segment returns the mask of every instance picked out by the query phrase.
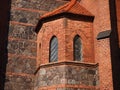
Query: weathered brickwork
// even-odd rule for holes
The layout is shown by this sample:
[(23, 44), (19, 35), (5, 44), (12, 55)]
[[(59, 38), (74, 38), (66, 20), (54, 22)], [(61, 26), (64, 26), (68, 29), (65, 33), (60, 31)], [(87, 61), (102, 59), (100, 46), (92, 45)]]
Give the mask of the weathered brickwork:
[(25, 40), (18, 40), (20, 41), (16, 40), (9, 40), (8, 49), (8, 53), (14, 54), (28, 56), (32, 56), (30, 57), (35, 56), (36, 56), (36, 43), (32, 42), (28, 42), (30, 41), (26, 42)]
[[(28, 77), (28, 76), (18, 76), (18, 75), (16, 76), (16, 75), (10, 75), (6, 77), (6, 83), (5, 84), (6, 87), (5, 87), (5, 90), (33, 90), (31, 88), (33, 88), (33, 82), (34, 80), (33, 80), (33, 77), (30, 77), (30, 76)], [(30, 88), (30, 87), (32, 87)]]
[(72, 88), (57, 88), (57, 90), (94, 90), (92, 89), (84, 89)]
[(39, 19), (41, 15), (43, 15), (42, 11), (41, 13), (35, 12), (26, 11), (13, 9), (11, 11), (11, 19), (10, 17), (11, 21), (15, 21), (19, 22), (32, 24), (35, 25), (37, 24)]
[[(63, 29), (63, 23), (62, 25), (63, 19), (58, 20), (60, 19), (53, 21), (51, 22), (53, 23), (49, 22), (48, 22), (44, 24), (42, 29), (38, 35), (37, 44), (38, 42), (38, 58), (39, 56), (39, 52), (40, 54), (39, 47), (40, 49), (39, 45), (41, 42), (41, 51), (42, 49), (41, 54), (42, 54), (41, 57), (42, 55), (41, 59), (41, 63), (39, 64), (44, 64), (49, 62), (49, 47), (50, 41), (52, 37), (52, 36), (56, 36), (58, 39), (58, 50), (59, 48), (58, 57), (59, 62), (60, 61), (65, 60), (65, 29)], [(52, 25), (56, 24), (55, 27)], [(38, 61), (39, 63), (39, 58)], [(61, 31), (62, 29), (62, 33)], [(62, 52), (62, 56), (61, 54)]]
[[(8, 35), (8, 43), (7, 47), (8, 51), (8, 61), (6, 69), (6, 73), (12, 73), (10, 74), (7, 74), (6, 74), (6, 78), (9, 78), (9, 82), (6, 82), (5, 85), (5, 90), (32, 90), (33, 88), (33, 81), (34, 77), (30, 77), (29, 79), (29, 75), (33, 75), (36, 69), (36, 63), (37, 49), (37, 45), (36, 41), (37, 39), (37, 35), (34, 30), (35, 30), (36, 26), (41, 15), (58, 7), (66, 3), (68, 1), (64, 1), (48, 0), (36, 0), (32, 1), (24, 0), (11, 0), (10, 20)], [(29, 80), (30, 78), (30, 83), (26, 81), (28, 77)], [(16, 74), (14, 75), (11, 76), (11, 75), (12, 74)], [(18, 82), (14, 80), (19, 80)]]
[[(93, 25), (91, 21), (85, 22), (84, 21), (84, 17), (83, 19), (82, 17), (83, 21), (78, 21), (73, 19), (71, 20), (68, 18), (62, 18), (60, 19), (59, 19), (52, 21), (44, 23), (39, 33), (38, 34), (37, 42), (38, 46), (38, 52), (37, 57), (38, 55), (37, 63), (38, 65), (48, 63), (49, 61), (49, 51), (50, 41), (52, 37), (52, 36), (56, 36), (58, 39), (58, 61), (73, 61), (73, 40), (76, 35), (79, 35), (81, 37), (82, 43), (82, 47), (83, 45), (82, 50), (83, 54), (82, 58), (82, 62), (92, 62), (90, 63), (94, 62), (94, 58), (93, 45)], [(67, 20), (67, 25), (65, 28), (64, 25), (64, 20)], [(41, 57), (39, 57), (40, 54)], [(41, 47), (40, 45), (41, 43)]]
[(15, 25), (17, 24), (13, 24), (11, 23), (9, 27), (9, 37), (11, 38), (24, 39), (25, 40), (36, 41), (36, 37), (37, 38), (36, 36), (38, 35), (34, 32), (35, 27), (31, 26), (17, 25), (19, 24)]
[[(56, 64), (58, 63), (54, 64), (54, 63), (50, 65), (49, 64), (44, 66), (45, 65), (41, 66), (41, 67), (36, 76), (35, 90), (37, 90), (37, 88), (41, 88), (39, 89), (42, 90), (42, 88), (47, 87), (49, 88), (49, 86), (54, 86), (52, 85), (56, 86), (56, 88), (58, 87), (57, 86), (65, 84), (63, 85), (77, 85), (94, 86), (98, 85), (99, 80), (98, 79), (98, 71), (96, 65), (92, 65), (88, 67), (86, 67), (88, 66), (82, 63), (77, 63), (78, 64), (77, 66), (75, 65), (76, 63), (70, 62), (72, 64), (70, 65), (58, 65), (60, 64), (59, 62), (57, 67)], [(83, 90), (93, 90), (89, 88), (90, 89), (86, 89), (85, 88), (86, 87), (81, 87), (81, 89), (80, 90), (83, 88)], [(77, 87), (75, 90), (79, 90)], [(59, 89), (55, 89), (55, 90), (59, 90)], [(72, 90), (72, 88), (70, 89), (71, 90)], [(76, 87), (72, 87), (74, 88)], [(88, 88), (87, 86), (86, 88)], [(47, 90), (46, 88), (45, 90)]]
[(28, 8), (40, 10), (50, 11), (57, 8), (58, 7), (66, 3), (67, 2), (62, 2), (55, 0), (37, 0), (31, 1), (27, 0), (21, 1), (23, 0), (19, 0), (15, 1), (17, 0), (12, 0), (12, 6), (15, 7), (24, 8)]
[[(93, 0), (94, 1), (88, 0), (81, 0), (81, 5), (85, 6), (87, 10), (88, 10), (95, 15), (94, 21), (93, 23), (94, 33), (93, 31), (94, 35), (93, 33), (94, 39), (94, 44), (95, 58), (95, 62), (98, 62), (100, 65), (99, 72), (100, 78), (101, 76), (100, 81), (100, 90), (105, 90), (107, 88), (109, 90), (113, 90), (113, 85), (111, 66), (112, 68), (111, 64), (111, 60), (110, 45), (110, 40), (106, 39), (108, 40), (102, 40), (100, 41), (96, 39), (97, 36), (99, 32), (107, 30), (111, 30), (110, 17), (109, 1), (110, 0), (97, 0), (99, 1)], [(109, 74), (109, 80), (106, 80), (106, 77), (107, 79)]]
[(118, 0), (116, 0), (116, 6), (117, 18), (117, 25), (118, 31), (119, 43), (119, 48), (120, 46), (120, 10), (119, 12), (120, 5), (120, 1)]
[[(8, 72), (19, 73), (33, 74), (34, 74), (34, 73), (36, 69), (36, 64), (35, 60), (37, 59), (33, 58), (24, 58), (26, 57), (21, 58), (21, 56), (19, 56), (15, 55), (17, 56), (12, 56), (8, 58), (8, 62), (9, 62), (7, 65), (7, 70)], [(13, 69), (13, 67), (14, 67), (14, 68)]]
[(86, 23), (85, 20), (86, 19), (82, 18), (83, 20), (80, 21), (78, 18), (78, 21), (73, 19), (68, 19), (68, 26), (67, 26), (65, 38), (66, 38), (66, 59), (69, 60), (71, 59), (74, 60), (73, 53), (74, 55), (73, 50), (74, 52), (73, 41), (75, 36), (78, 35), (80, 36), (82, 43), (82, 62), (86, 62), (93, 63), (94, 61), (94, 55), (93, 46), (94, 48), (93, 41), (93, 25), (92, 21), (89, 21), (89, 19)]
[[(41, 16), (46, 13), (58, 8), (58, 7), (64, 5), (71, 0), (8, 0), (7, 3), (3, 0), (0, 6), (1, 13), (0, 24), (0, 36), (3, 38), (0, 38), (0, 48), (2, 55), (0, 52), (0, 76), (4, 77), (4, 79), (0, 79), (0, 90), (4, 85), (4, 90), (114, 90), (113, 81), (116, 81), (118, 85), (118, 90), (119, 90), (119, 81), (119, 77), (115, 78), (115, 74), (113, 77), (114, 72), (119, 72), (119, 69), (115, 63), (117, 69), (112, 70), (112, 66), (111, 61), (117, 57), (118, 59), (117, 63), (119, 63), (119, 49), (118, 47), (116, 51), (110, 48), (113, 46), (118, 44), (117, 40), (115, 39), (115, 43), (112, 43), (111, 39), (107, 38), (99, 40), (96, 39), (97, 36), (101, 31), (112, 30), (116, 29), (111, 27), (112, 23), (116, 23), (115, 19), (112, 21), (110, 15), (110, 0), (78, 0), (81, 6), (85, 7), (86, 9), (94, 15), (94, 18), (81, 16), (80, 18), (73, 16), (73, 18), (69, 17), (60, 18), (52, 21), (43, 23), (42, 27), (38, 34), (34, 31), (36, 27)], [(79, 62), (74, 62), (73, 49), (73, 39), (75, 35), (79, 35), (82, 41), (82, 60), (81, 65)], [(56, 36), (58, 40), (58, 63), (49, 63), (49, 51), (50, 41), (52, 36)], [(112, 32), (115, 38), (119, 38), (119, 46), (120, 48), (120, 25), (119, 21), (120, 12), (119, 14), (120, 1), (116, 0), (116, 5), (117, 25), (116, 24), (118, 37)], [(66, 60), (72, 63), (70, 64), (66, 64)], [(1, 80), (3, 84), (4, 80), (6, 85), (2, 84), (1, 86)], [(38, 72), (34, 75), (37, 68)], [(11, 15), (3, 15), (8, 13)], [(98, 63), (99, 65), (94, 64), (91, 63)], [(77, 65), (74, 63), (79, 63)], [(61, 64), (62, 61), (64, 64)], [(5, 65), (7, 66), (5, 69)], [(5, 76), (1, 74), (5, 74)], [(92, 64), (86, 64), (90, 63)]]

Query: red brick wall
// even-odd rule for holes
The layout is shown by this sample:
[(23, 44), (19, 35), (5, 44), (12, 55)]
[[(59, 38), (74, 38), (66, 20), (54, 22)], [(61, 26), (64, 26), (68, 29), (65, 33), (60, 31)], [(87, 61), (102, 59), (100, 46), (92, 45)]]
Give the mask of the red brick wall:
[[(92, 22), (79, 21), (73, 20), (67, 19), (69, 20), (65, 19), (67, 20), (67, 25), (68, 26), (64, 27), (64, 18), (56, 20), (53, 21), (50, 21), (46, 23), (44, 23), (38, 35), (38, 57), (37, 62), (38, 60), (38, 65), (40, 64), (44, 64), (49, 62), (49, 47), (50, 41), (52, 37), (52, 36), (56, 36), (58, 39), (58, 61), (73, 61), (73, 40), (76, 35), (79, 35), (81, 37), (82, 43), (82, 50), (83, 54), (82, 57), (82, 61), (85, 62), (93, 63), (94, 62), (94, 58), (93, 41), (93, 26)], [(39, 48), (39, 43), (41, 43), (41, 49), (42, 51), (39, 50), (40, 46)]]
[[(41, 50), (42, 48), (41, 54), (41, 59), (40, 64), (44, 64), (49, 62), (49, 47), (50, 41), (52, 37), (52, 36), (56, 36), (58, 39), (58, 49), (59, 53), (58, 51), (58, 57), (59, 61), (65, 60), (65, 30), (63, 28), (63, 24), (62, 26), (63, 19), (60, 19), (56, 20), (49, 22), (43, 24), (42, 28), (39, 33), (38, 36), (38, 41), (37, 39), (38, 43), (41, 42)], [(39, 62), (40, 57), (38, 57), (38, 62)], [(38, 56), (39, 56), (39, 50), (38, 52)], [(62, 52), (62, 56), (61, 54)]]
[(73, 40), (76, 35), (79, 35), (81, 39), (82, 43), (82, 62), (86, 62), (93, 63), (94, 61), (94, 56), (93, 41), (93, 23), (88, 21), (88, 22), (78, 20), (77, 22), (77, 20), (69, 19), (68, 20), (68, 26), (67, 26), (68, 28), (66, 30), (66, 60), (70, 60), (71, 58), (73, 61), (74, 56), (73, 58)]
[[(95, 15), (94, 22), (93, 21), (94, 35), (94, 44), (95, 58), (95, 62), (98, 62), (99, 64), (99, 68), (100, 84), (100, 90), (105, 90), (105, 89), (109, 90), (113, 90), (112, 77), (111, 61), (111, 57), (110, 54), (111, 56), (110, 49), (110, 42), (109, 44), (110, 40), (109, 39), (101, 40), (97, 41), (99, 40), (96, 40), (96, 38), (99, 32), (107, 30), (111, 30), (110, 16), (109, 5), (109, 0), (91, 0), (93, 1), (89, 0), (81, 0), (81, 5), (85, 7), (87, 9), (92, 13)], [(108, 79), (106, 81), (106, 78), (110, 78)]]
[(118, 30), (119, 42), (119, 48), (120, 46), (120, 9), (119, 11), (120, 7), (120, 0), (116, 0), (116, 6), (117, 18), (117, 26)]
[[(82, 32), (81, 34), (82, 30), (81, 28), (80, 32), (81, 31), (79, 35), (80, 35), (83, 40), (82, 39), (85, 48), (87, 48), (87, 50), (84, 50), (83, 58), (88, 57), (84, 60), (87, 61), (99, 63), (99, 68), (100, 86), (99, 84), (100, 90), (105, 90), (105, 89), (109, 90), (113, 90), (113, 85), (111, 64), (111, 59), (110, 44), (110, 40), (108, 39), (97, 40), (96, 38), (99, 32), (100, 33), (101, 31), (110, 30), (111, 30), (110, 16), (109, 5), (109, 0), (81, 0), (80, 3), (80, 4), (88, 10), (93, 14), (95, 15), (95, 17), (93, 23), (93, 28), (92, 25), (92, 24), (87, 22), (81, 23), (83, 22), (79, 22), (79, 24), (71, 22), (69, 23), (71, 23), (70, 27), (68, 23), (68, 27), (69, 27), (66, 31), (66, 32), (70, 30), (72, 31), (70, 32), (68, 32), (66, 36), (66, 37), (70, 36), (71, 40), (75, 34), (79, 32), (77, 30), (73, 30), (73, 28), (76, 29), (82, 23), (84, 27), (84, 24), (86, 25), (90, 25), (92, 27), (84, 30), (86, 31), (83, 31), (85, 35), (87, 35), (87, 37), (91, 37), (90, 40), (86, 39), (86, 37), (85, 38)], [(60, 43), (62, 41), (58, 41), (60, 45), (62, 49), (62, 50), (58, 52), (61, 53), (62, 51), (62, 54), (58, 54), (59, 58), (60, 61), (64, 60), (68, 60), (73, 59), (72, 54), (73, 50), (71, 45), (72, 45), (72, 41), (71, 44), (68, 43), (67, 42), (65, 47), (65, 43)], [(43, 38), (43, 41), (47, 42), (46, 45), (43, 45), (45, 48), (42, 47), (44, 51), (42, 51), (47, 54), (42, 55), (42, 62), (40, 63), (46, 62), (44, 63), (48, 63), (49, 62), (44, 60), (49, 60), (48, 53), (49, 48), (49, 44), (48, 44), (52, 35), (54, 35), (53, 31), (55, 32), (57, 31), (53, 30), (49, 29), (50, 35), (48, 34), (47, 33), (44, 35), (47, 37), (45, 41)], [(60, 21), (56, 23), (54, 21), (50, 26), (49, 24), (45, 23), (42, 28), (41, 33), (43, 29), (46, 33), (46, 28), (49, 28), (49, 26), (53, 27), (55, 24), (55, 28), (58, 24), (61, 25), (61, 24), (59, 23), (63, 21)], [(58, 35), (58, 38), (63, 41), (65, 41), (65, 32), (64, 34), (65, 30), (63, 29), (62, 29), (63, 31), (61, 35), (60, 34), (61, 32), (61, 30), (57, 30), (60, 32)], [(85, 56), (87, 52), (91, 56)], [(67, 48), (66, 51), (64, 49), (67, 47), (71, 47), (72, 48)], [(47, 48), (46, 53), (45, 50), (46, 46)], [(68, 38), (66, 41), (67, 41), (70, 39)], [(63, 39), (60, 38), (60, 36), (62, 37)], [(85, 42), (89, 42), (90, 43), (85, 43)], [(46, 27), (45, 25), (45, 24), (47, 25)], [(56, 30), (58, 29), (57, 27)], [(92, 39), (93, 37), (93, 41)], [(75, 26), (72, 26), (73, 25)], [(91, 55), (92, 54), (94, 55)]]

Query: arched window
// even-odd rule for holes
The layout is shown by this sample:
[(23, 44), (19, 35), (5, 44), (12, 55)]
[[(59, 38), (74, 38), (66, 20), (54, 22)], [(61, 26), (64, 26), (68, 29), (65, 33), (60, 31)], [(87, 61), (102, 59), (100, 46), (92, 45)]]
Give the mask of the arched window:
[(41, 43), (39, 43), (39, 58), (41, 62), (41, 53), (42, 55), (41, 51), (42, 53), (41, 48)]
[(74, 46), (73, 44), (74, 48), (74, 60), (77, 61), (81, 61), (82, 57), (82, 45), (81, 40), (79, 36), (80, 35), (76, 35), (74, 38)]
[(57, 37), (53, 36), (50, 41), (50, 45), (49, 54), (49, 62), (53, 62), (58, 61), (58, 41)]

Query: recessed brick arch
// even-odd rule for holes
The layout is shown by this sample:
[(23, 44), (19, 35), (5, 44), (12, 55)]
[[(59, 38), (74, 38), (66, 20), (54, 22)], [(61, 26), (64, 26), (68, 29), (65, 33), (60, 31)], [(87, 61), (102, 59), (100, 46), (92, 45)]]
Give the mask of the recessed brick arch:
[[(44, 64), (49, 63), (49, 55), (50, 41), (53, 36), (57, 37), (58, 41), (58, 61), (64, 60), (65, 47), (64, 42), (65, 44), (65, 33), (64, 35), (65, 31), (63, 30), (61, 29), (63, 28), (59, 29), (56, 27), (57, 28), (52, 27), (55, 25), (53, 24), (57, 22), (55, 21), (52, 22), (50, 24), (50, 22), (43, 24), (42, 28), (38, 36), (39, 38), (38, 39), (40, 40), (41, 38), (42, 48), (42, 53), (41, 60), (41, 64)], [(39, 35), (42, 35), (42, 38), (41, 36), (39, 37)], [(59, 22), (58, 25), (61, 25)]]
[(94, 51), (92, 50), (93, 48), (93, 44), (90, 44), (94, 41), (92, 41), (93, 39), (91, 34), (93, 33), (89, 33), (87, 34), (85, 33), (90, 32), (90, 30), (92, 31), (91, 27), (92, 29), (91, 25), (90, 28), (88, 31), (84, 28), (80, 29), (77, 28), (73, 29), (75, 28), (71, 28), (68, 30), (67, 31), (68, 34), (66, 36), (66, 59), (73, 61), (74, 61), (74, 50), (73, 46), (74, 48), (73, 43), (74, 37), (77, 35), (79, 35), (81, 39), (82, 45), (82, 55), (83, 53), (82, 57), (82, 61), (87, 62), (94, 62), (94, 57), (93, 59), (94, 55)]

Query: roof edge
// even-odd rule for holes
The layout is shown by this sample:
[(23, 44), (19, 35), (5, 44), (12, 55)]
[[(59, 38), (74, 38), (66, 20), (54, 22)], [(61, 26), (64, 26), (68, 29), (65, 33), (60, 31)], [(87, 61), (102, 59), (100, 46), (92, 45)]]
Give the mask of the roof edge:
[[(82, 15), (82, 14), (80, 15), (79, 14), (73, 14), (73, 13), (65, 12), (58, 14), (49, 17), (41, 18), (38, 22), (37, 26), (36, 26), (35, 31), (37, 34), (40, 31), (40, 29), (42, 27), (43, 23), (49, 22), (49, 21), (51, 21), (62, 18), (63, 17), (69, 18), (72, 17), (72, 15), (76, 15), (77, 17), (75, 17), (76, 19), (77, 17), (81, 18), (80, 20), (84, 20), (84, 21), (90, 21), (90, 22), (93, 22), (94, 19), (94, 16), (87, 16), (87, 15)], [(80, 16), (82, 16), (80, 17)], [(74, 17), (73, 17), (74, 18)], [(86, 20), (87, 19), (87, 20)]]

